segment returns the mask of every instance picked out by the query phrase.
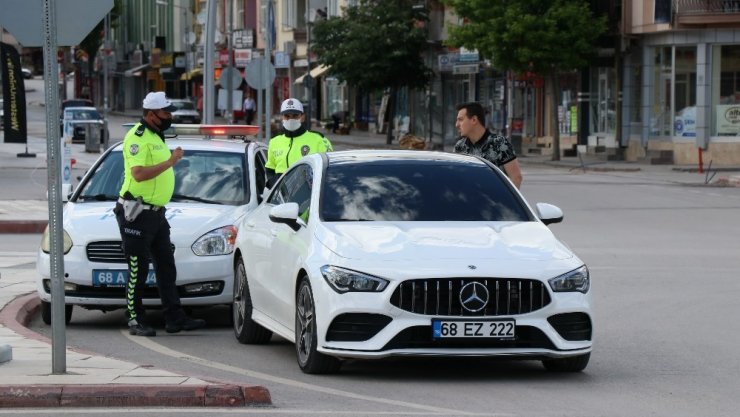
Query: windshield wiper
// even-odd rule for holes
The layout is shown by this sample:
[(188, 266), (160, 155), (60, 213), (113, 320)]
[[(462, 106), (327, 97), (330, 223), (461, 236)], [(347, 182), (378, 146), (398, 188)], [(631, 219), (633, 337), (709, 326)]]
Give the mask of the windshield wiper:
[(107, 201), (117, 201), (119, 197), (118, 195), (97, 194), (95, 195), (84, 195), (77, 197), (80, 199), (86, 200)]
[(205, 203), (208, 204), (224, 204), (218, 201), (206, 199), (194, 196), (189, 196), (178, 194), (173, 194), (172, 199), (179, 200), (187, 200)]

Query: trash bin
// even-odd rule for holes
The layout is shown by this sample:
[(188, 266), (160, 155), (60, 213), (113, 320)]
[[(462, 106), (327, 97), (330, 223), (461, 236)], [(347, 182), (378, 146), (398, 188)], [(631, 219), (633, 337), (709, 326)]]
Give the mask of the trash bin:
[(89, 123), (85, 125), (85, 152), (94, 153), (100, 153), (101, 136), (101, 125), (96, 123)]

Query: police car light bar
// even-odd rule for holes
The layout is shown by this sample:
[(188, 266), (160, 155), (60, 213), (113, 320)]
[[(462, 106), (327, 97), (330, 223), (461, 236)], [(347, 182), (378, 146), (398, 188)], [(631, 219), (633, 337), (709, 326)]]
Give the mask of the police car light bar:
[[(165, 135), (183, 135), (206, 136), (228, 137), (237, 136), (255, 136), (259, 131), (259, 126), (249, 125), (202, 125), (174, 124), (165, 131)], [(129, 129), (134, 126), (134, 123), (126, 123), (122, 125)]]

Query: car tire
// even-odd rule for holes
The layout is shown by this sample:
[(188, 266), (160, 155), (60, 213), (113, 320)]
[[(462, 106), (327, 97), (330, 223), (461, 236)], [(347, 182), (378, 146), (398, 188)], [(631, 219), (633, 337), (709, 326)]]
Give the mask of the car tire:
[(551, 359), (543, 360), (542, 363), (546, 370), (553, 372), (580, 372), (584, 370), (588, 364), (590, 359), (590, 353), (585, 353), (587, 354), (572, 357), (557, 359)]
[(317, 333), (316, 329), (314, 301), (311, 286), (308, 277), (304, 277), (301, 281), (296, 300), (295, 319), (295, 347), (299, 366), (304, 373), (311, 374), (328, 374), (337, 372), (341, 366), (341, 361), (337, 358), (322, 354), (317, 351)]
[(251, 317), (253, 308), (243, 259), (239, 258), (235, 267), (232, 312), (232, 319), (235, 336), (238, 341), (243, 344), (265, 344), (269, 342), (273, 333), (253, 321)]
[[(41, 301), (41, 311), (42, 321), (47, 325), (51, 325), (52, 320), (51, 305), (49, 302)], [(69, 324), (71, 320), (73, 308), (73, 305), (65, 305), (65, 324)]]

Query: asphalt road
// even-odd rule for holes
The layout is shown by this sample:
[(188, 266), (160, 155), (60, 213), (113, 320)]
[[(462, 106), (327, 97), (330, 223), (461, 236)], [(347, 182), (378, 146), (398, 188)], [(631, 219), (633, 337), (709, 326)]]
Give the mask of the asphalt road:
[[(570, 375), (547, 374), (538, 362), (505, 362), (480, 359), (401, 359), (348, 363), (337, 376), (308, 376), (299, 372), (292, 346), (276, 337), (266, 346), (238, 345), (229, 326), (227, 308), (214, 308), (193, 313), (210, 323), (204, 331), (171, 335), (162, 332), (155, 338), (133, 338), (124, 333), (121, 312), (104, 314), (76, 309), (66, 337), (70, 344), (125, 359), (194, 375), (262, 384), (271, 391), (276, 409), (261, 412), (294, 415), (505, 415), (528, 416), (736, 416), (740, 386), (740, 358), (736, 353), (740, 334), (737, 272), (740, 268), (736, 215), (740, 206), (740, 188), (689, 187), (650, 178), (643, 173), (576, 173), (561, 169), (525, 167), (524, 192), (532, 203), (542, 201), (558, 205), (565, 211), (565, 222), (551, 226), (554, 232), (574, 249), (591, 269), (595, 302), (595, 346), (590, 365), (583, 373)], [(36, 321), (32, 328), (47, 333), (50, 329)]]

